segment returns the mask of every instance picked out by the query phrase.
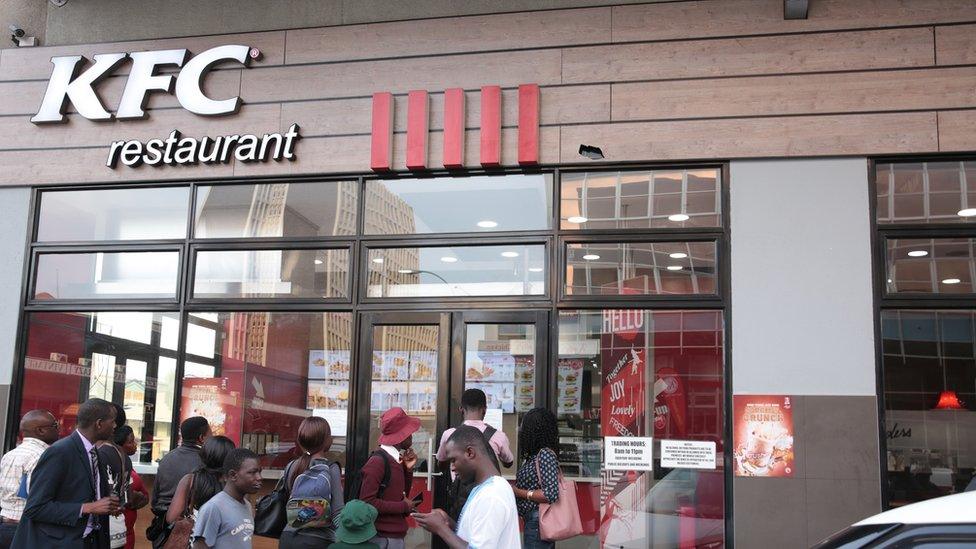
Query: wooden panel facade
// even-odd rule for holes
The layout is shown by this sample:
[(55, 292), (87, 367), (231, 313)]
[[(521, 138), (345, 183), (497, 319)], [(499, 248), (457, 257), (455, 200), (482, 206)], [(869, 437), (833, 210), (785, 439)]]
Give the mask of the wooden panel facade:
[[(371, 97), (374, 92), (394, 93), (394, 169), (405, 169), (406, 92), (425, 89), (430, 95), (428, 166), (442, 166), (444, 89), (457, 87), (465, 89), (465, 166), (479, 167), (480, 88), (502, 86), (502, 165), (517, 165), (517, 85), (540, 84), (540, 159), (543, 164), (584, 162), (575, 152), (581, 142), (602, 147), (609, 161), (629, 161), (954, 152), (976, 150), (972, 121), (976, 118), (976, 4), (970, 0), (823, 0), (812, 2), (808, 20), (783, 20), (781, 0), (698, 0), (406, 21), (137, 42), (0, 50), (0, 185), (286, 174), (368, 173)], [(228, 64), (211, 73), (205, 80), (207, 92), (217, 99), (240, 95), (246, 105), (236, 115), (206, 118), (183, 111), (172, 94), (150, 93), (147, 120), (95, 123), (70, 113), (66, 125), (35, 126), (28, 120), (40, 104), (51, 70), (51, 56), (185, 47), (195, 53), (217, 45), (234, 43), (257, 46), (263, 54), (245, 70)], [(189, 136), (281, 132), (296, 122), (303, 134), (295, 162), (207, 167), (109, 169), (104, 166), (108, 146), (113, 140), (164, 137), (175, 128)], [(108, 110), (116, 109), (128, 69), (126, 64), (97, 87)]]

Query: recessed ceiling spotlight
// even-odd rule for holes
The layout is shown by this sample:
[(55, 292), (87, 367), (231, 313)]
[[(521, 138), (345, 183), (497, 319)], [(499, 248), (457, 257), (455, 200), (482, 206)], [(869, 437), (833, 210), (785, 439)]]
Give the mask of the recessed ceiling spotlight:
[(440, 261), (447, 263), (454, 263), (458, 261), (458, 258), (453, 256), (445, 256), (440, 258)]
[(509, 251), (505, 251), (501, 253), (502, 258), (503, 257), (510, 258), (515, 258), (519, 256), (519, 252)]
[(688, 257), (688, 254), (683, 252), (677, 252), (669, 254), (669, 257), (673, 259), (683, 259)]
[(572, 216), (567, 219), (567, 221), (571, 223), (578, 224), (586, 223), (588, 220), (588, 218), (583, 216)]
[(498, 222), (491, 220), (484, 220), (477, 222), (477, 226), (483, 228), (494, 228), (498, 226)]
[(372, 259), (372, 262), (379, 264), (383, 264), (384, 262), (384, 258), (380, 257), (377, 257)]
[(582, 256), (583, 259), (588, 261), (592, 261), (600, 259), (600, 256), (596, 254), (586, 254)]
[(947, 285), (958, 284), (962, 281), (961, 280), (957, 278), (949, 278), (942, 280), (942, 283)]
[(957, 212), (957, 215), (963, 217), (972, 217), (976, 216), (976, 208), (967, 208), (961, 210)]
[(689, 220), (690, 218), (691, 217), (686, 214), (673, 214), (669, 216), (668, 215), (668, 219), (673, 222), (681, 222)]
[(928, 255), (928, 251), (922, 250), (912, 250), (914, 251), (909, 251), (907, 255), (911, 257), (924, 257)]
[(414, 272), (413, 270), (409, 269), (399, 269), (396, 271), (400, 274), (413, 274)]
[(669, 265), (668, 267), (667, 265), (667, 270), (672, 271), (678, 271), (682, 270), (683, 267), (679, 265)]
[(314, 259), (314, 264), (317, 265), (321, 265), (324, 263), (322, 259)]
[(536, 273), (543, 272), (543, 268), (541, 267), (530, 267), (528, 270), (531, 272)]

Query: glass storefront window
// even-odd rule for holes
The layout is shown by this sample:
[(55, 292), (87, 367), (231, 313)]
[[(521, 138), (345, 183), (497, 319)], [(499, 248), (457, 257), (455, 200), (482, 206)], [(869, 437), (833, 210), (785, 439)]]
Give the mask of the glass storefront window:
[(602, 243), (568, 244), (566, 250), (566, 295), (655, 295), (716, 294), (716, 246), (714, 242), (681, 242), (639, 243)]
[(196, 255), (193, 296), (199, 298), (288, 297), (293, 298), (319, 298), (332, 299), (348, 297), (350, 281), (349, 250), (341, 249), (250, 250), (198, 251)]
[[(557, 410), (560, 440), (560, 460), (564, 473), (577, 479), (584, 529), (592, 542), (587, 546), (672, 548), (721, 546), (724, 542), (724, 473), (723, 460), (724, 390), (723, 377), (725, 340), (722, 312), (701, 310), (665, 311), (606, 309), (559, 312)], [(653, 437), (653, 470), (604, 470), (604, 437)], [(671, 469), (660, 466), (660, 440), (690, 440), (715, 442), (717, 452), (713, 469)]]
[(885, 428), (887, 443), (887, 463), (888, 505), (895, 507), (935, 497), (964, 491), (976, 471), (976, 373), (976, 310), (882, 310), (882, 364), (884, 376)]
[(942, 162), (885, 163), (876, 165), (877, 219), (878, 224), (907, 223), (971, 223), (976, 221), (976, 161), (944, 161)]
[(105, 252), (83, 253), (45, 253), (38, 256), (33, 296), (37, 300), (84, 299), (176, 299), (179, 261), (179, 253), (175, 251), (158, 252)]
[[(200, 414), (209, 420), (214, 434), (227, 436), (240, 446), (249, 448), (261, 456), (264, 467), (280, 469), (297, 456), (296, 441), (298, 428), (303, 418), (314, 415), (326, 418), (330, 423), (334, 439), (329, 458), (345, 465), (351, 361), (352, 317), (350, 313), (260, 312), (219, 312), (214, 321), (199, 319), (199, 330), (187, 333), (187, 362), (182, 386), (181, 419)], [(212, 349), (204, 353), (203, 346), (213, 343)]]
[(976, 238), (944, 238), (932, 239), (905, 238), (887, 240), (886, 247), (887, 293), (894, 294), (974, 294), (973, 275), (976, 270), (976, 261), (974, 261), (974, 249)]
[(41, 193), (36, 241), (45, 242), (180, 239), (186, 238), (190, 187), (163, 187), (159, 188), (140, 188), (68, 191), (48, 191)]
[(194, 221), (194, 238), (314, 237), (356, 235), (358, 207), (358, 185), (356, 181), (290, 183), (201, 186), (196, 187), (196, 201)]
[(560, 227), (565, 230), (590, 229), (628, 229), (657, 228), (668, 229), (692, 227), (719, 227), (721, 223), (721, 172), (717, 169), (699, 169), (693, 170), (611, 171), (602, 172), (562, 173), (560, 195)]
[(552, 207), (552, 176), (548, 174), (520, 174), (516, 175), (447, 178), (401, 179), (366, 181), (365, 234), (426, 234), (435, 233), (543, 230), (550, 228)]
[(370, 248), (368, 255), (367, 296), (371, 298), (390, 297), (420, 297), (443, 296), (459, 297), (482, 296), (521, 296), (545, 294), (545, 245), (512, 244), (510, 245), (388, 248)]
[(102, 398), (122, 405), (139, 444), (139, 451), (132, 458), (134, 462), (149, 464), (158, 460), (169, 450), (174, 431), (172, 426), (175, 377), (176, 351), (160, 346), (162, 326), (165, 321), (179, 320), (177, 313), (129, 312), (38, 312), (29, 314), (21, 407), (21, 414), (34, 409), (49, 409), (61, 422), (61, 434), (66, 437), (76, 425), (78, 404), (91, 397)]

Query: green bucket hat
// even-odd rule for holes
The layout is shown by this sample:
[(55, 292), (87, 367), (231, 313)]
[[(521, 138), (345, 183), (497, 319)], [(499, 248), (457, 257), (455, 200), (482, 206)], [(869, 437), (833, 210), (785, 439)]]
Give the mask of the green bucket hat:
[(346, 502), (340, 514), (338, 527), (336, 533), (336, 541), (353, 544), (366, 542), (376, 536), (377, 532), (374, 523), (378, 515), (376, 507), (357, 499)]

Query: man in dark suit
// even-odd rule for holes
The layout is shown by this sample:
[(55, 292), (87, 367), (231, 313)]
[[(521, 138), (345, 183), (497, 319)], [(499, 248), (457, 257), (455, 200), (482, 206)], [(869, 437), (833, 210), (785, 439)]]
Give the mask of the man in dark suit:
[(31, 477), (25, 509), (11, 548), (34, 549), (52, 547), (62, 547), (76, 549), (110, 549), (108, 515), (121, 513), (119, 499), (110, 492), (105, 467), (99, 461), (95, 444), (110, 438), (114, 430), (116, 411), (112, 404), (102, 399), (90, 399), (79, 406), (76, 431), (50, 446), (40, 458)]

